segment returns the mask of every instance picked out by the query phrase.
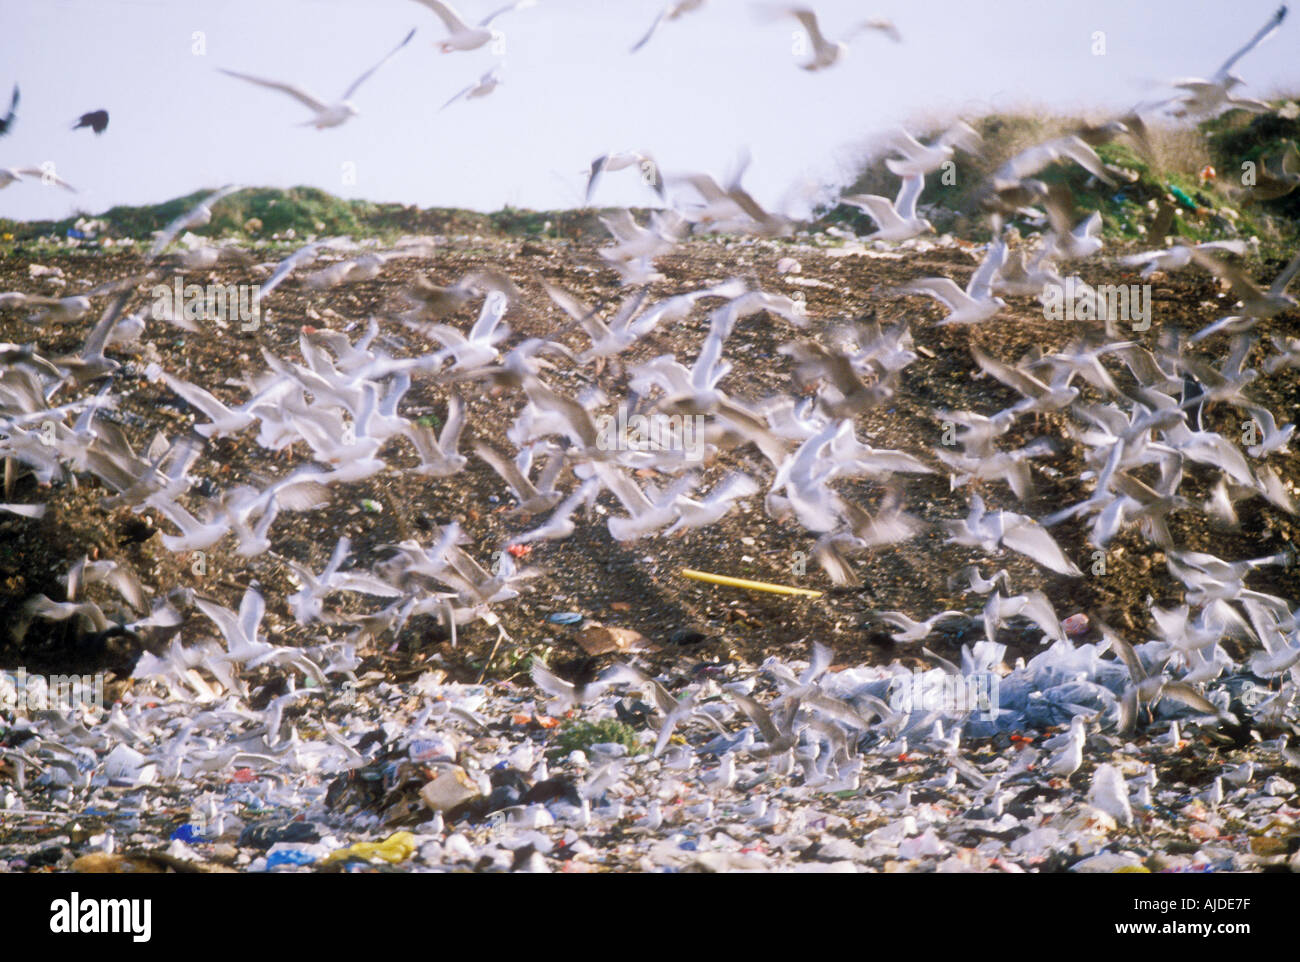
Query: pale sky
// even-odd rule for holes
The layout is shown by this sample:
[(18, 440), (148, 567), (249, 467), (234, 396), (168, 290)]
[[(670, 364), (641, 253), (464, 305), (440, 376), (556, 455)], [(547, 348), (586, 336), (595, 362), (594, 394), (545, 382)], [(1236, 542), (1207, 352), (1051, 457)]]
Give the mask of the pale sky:
[[(710, 0), (703, 10), (665, 25), (640, 53), (628, 53), (661, 8), (661, 0), (547, 0), (494, 21), (506, 37), (503, 58), (488, 49), (442, 55), (435, 46), (445, 32), (430, 10), (411, 0), (3, 0), (0, 22), (0, 107), (17, 81), (23, 90), (17, 121), (0, 143), (0, 167), (24, 167), (50, 161), (79, 194), (22, 182), (0, 191), (0, 215), (27, 220), (101, 212), (116, 204), (145, 204), (230, 182), (260, 186), (312, 185), (342, 196), (489, 211), (508, 205), (538, 209), (580, 206), (585, 172), (594, 156), (618, 148), (650, 150), (665, 171), (726, 171), (746, 146), (754, 159), (744, 182), (761, 203), (774, 204), (801, 179), (845, 182), (852, 172), (855, 144), (908, 119), (960, 116), (1031, 103), (1062, 109), (1128, 107), (1161, 94), (1160, 83), (1176, 77), (1208, 76), (1267, 20), (1277, 1), (1099, 0), (1082, 4), (1038, 0), (811, 0), (826, 34), (833, 39), (863, 18), (890, 17), (904, 36), (901, 46), (874, 32), (855, 37), (848, 58), (827, 71), (805, 73), (793, 52), (795, 20), (762, 21), (750, 0)], [(416, 38), (355, 94), (360, 116), (324, 132), (299, 125), (310, 113), (288, 96), (220, 74), (218, 66), (294, 83), (330, 102), (414, 27)], [(1234, 68), (1247, 82), (1248, 97), (1300, 88), (1300, 12), (1293, 11), (1279, 33)], [(648, 204), (654, 197), (627, 171), (607, 176), (595, 198), (600, 205)], [(438, 107), (500, 60), (504, 83), (488, 98)], [(104, 135), (70, 128), (80, 114), (102, 108), (111, 113)], [(504, 0), (456, 0), (460, 12), (475, 22)], [(1105, 55), (1093, 55), (1095, 32), (1105, 33)], [(344, 183), (345, 164), (355, 171), (355, 184)], [(205, 52), (195, 53), (195, 33), (201, 31)]]

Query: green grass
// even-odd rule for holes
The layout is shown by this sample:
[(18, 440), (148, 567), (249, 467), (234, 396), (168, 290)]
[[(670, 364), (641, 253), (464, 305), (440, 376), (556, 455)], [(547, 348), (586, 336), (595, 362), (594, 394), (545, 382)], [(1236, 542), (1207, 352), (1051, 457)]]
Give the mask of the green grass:
[[(1113, 188), (1097, 181), (1076, 165), (1057, 164), (1037, 175), (1047, 183), (1065, 183), (1074, 194), (1079, 215), (1092, 209), (1103, 212), (1105, 236), (1114, 241), (1139, 241), (1153, 219), (1150, 202), (1173, 197), (1171, 187), (1192, 198), (1201, 210), (1230, 211), (1227, 217), (1184, 210), (1175, 220), (1174, 233), (1193, 242), (1235, 236), (1258, 236), (1265, 247), (1276, 250), (1292, 247), (1300, 238), (1300, 190), (1274, 201), (1254, 202), (1248, 194), (1226, 189), (1239, 183), (1243, 162), (1274, 156), (1290, 142), (1300, 143), (1300, 111), (1292, 118), (1290, 109), (1259, 116), (1233, 110), (1195, 126), (1153, 127), (1150, 132), (1155, 162), (1148, 161), (1124, 140), (1101, 146), (1097, 152), (1107, 164), (1136, 173), (1136, 181)], [(980, 241), (988, 238), (987, 220), (980, 216), (978, 204), (981, 187), (995, 170), (1022, 149), (1080, 126), (1085, 120), (1027, 112), (988, 115), (969, 121), (984, 138), (985, 150), (980, 156), (957, 153), (954, 183), (945, 183), (938, 174), (929, 177), (919, 203), (944, 208), (933, 220), (937, 229)], [(881, 150), (869, 150), (845, 193), (872, 193), (894, 198), (900, 180), (885, 168)], [(839, 206), (822, 211), (818, 224), (845, 223), (865, 233), (874, 229), (871, 220), (851, 207)], [(1198, 173), (1207, 162), (1218, 172), (1218, 183), (1202, 187)], [(935, 124), (919, 133), (924, 141), (940, 132), (946, 124)], [(1280, 110), (1292, 101), (1281, 99), (1273, 103)]]
[[(1300, 240), (1300, 190), (1273, 201), (1254, 202), (1247, 191), (1228, 190), (1239, 183), (1243, 164), (1275, 156), (1289, 143), (1300, 143), (1300, 112), (1290, 100), (1277, 100), (1278, 111), (1260, 116), (1233, 110), (1198, 125), (1154, 126), (1150, 131), (1155, 161), (1150, 161), (1123, 141), (1102, 146), (1098, 152), (1108, 164), (1137, 173), (1136, 181), (1113, 188), (1094, 180), (1077, 165), (1056, 164), (1039, 175), (1044, 181), (1064, 183), (1073, 191), (1079, 212), (1101, 210), (1108, 239), (1137, 242), (1153, 219), (1152, 202), (1171, 197), (1175, 187), (1202, 209), (1231, 212), (1229, 217), (1185, 211), (1175, 220), (1174, 233), (1194, 242), (1239, 235), (1257, 236), (1268, 250), (1281, 251)], [(309, 237), (350, 235), (390, 241), (404, 234), (478, 235), (530, 239), (604, 239), (607, 235), (594, 210), (536, 211), (508, 207), (494, 213), (342, 199), (310, 186), (287, 189), (249, 188), (229, 196), (214, 206), (212, 222), (193, 233), (212, 238), (233, 238), (242, 243), (263, 242), (301, 243)], [(1079, 126), (1083, 119), (1026, 111), (991, 114), (970, 121), (984, 138), (985, 150), (979, 156), (958, 153), (953, 178), (929, 177), (920, 204), (939, 207), (931, 216), (937, 230), (976, 240), (988, 239), (988, 222), (977, 207), (982, 187), (994, 170), (1020, 150)], [(205, 189), (155, 205), (115, 207), (95, 217), (105, 224), (100, 237), (145, 241), (208, 193)], [(64, 220), (20, 222), (0, 218), (0, 255), (44, 238), (61, 242), (83, 212)], [(859, 173), (844, 192), (896, 195), (899, 181), (881, 162), (882, 150), (870, 149), (859, 163)], [(856, 209), (840, 205), (821, 211), (812, 229), (843, 223), (864, 234), (874, 229), (870, 219)], [(1209, 162), (1219, 173), (1217, 185), (1201, 186), (1198, 173)], [(923, 139), (933, 136), (944, 124), (919, 131)], [(646, 211), (632, 212), (643, 220)]]
[(553, 744), (547, 752), (560, 759), (575, 751), (591, 752), (591, 745), (609, 743), (621, 744), (633, 755), (643, 752), (645, 748), (637, 739), (635, 730), (630, 726), (614, 719), (606, 719), (596, 723), (582, 721), (565, 723), (558, 731)]
[[(310, 236), (340, 236), (393, 238), (408, 233), (492, 233), (494, 226), (490, 216), (467, 211), (435, 209), (423, 210), (413, 206), (342, 199), (314, 187), (297, 187), (286, 190), (271, 188), (248, 188), (215, 203), (210, 224), (192, 230), (197, 235), (213, 238), (231, 237), (243, 241), (271, 240), (275, 236), (302, 240)], [(95, 217), (107, 225), (101, 235), (115, 239), (130, 238), (144, 242), (211, 192), (207, 189), (155, 205), (114, 207)], [(63, 238), (83, 213), (62, 220), (22, 222), (0, 219), (0, 235), (12, 234), (15, 242), (30, 242), (42, 237)]]
[[(410, 205), (341, 199), (311, 186), (288, 189), (247, 188), (215, 203), (210, 224), (192, 230), (197, 235), (215, 239), (232, 238), (245, 243), (263, 241), (304, 242), (308, 237), (351, 236), (355, 239), (374, 237), (388, 242), (407, 234), (475, 235), (529, 238), (591, 237), (597, 239), (608, 236), (595, 210), (533, 211), (508, 207), (489, 214), (451, 208), (420, 208)], [(93, 217), (104, 224), (97, 238), (149, 240), (153, 234), (196, 205), (211, 190), (205, 189), (155, 205), (115, 207)], [(59, 221), (16, 221), (0, 218), (0, 249), (45, 240), (62, 241), (79, 218), (90, 216), (83, 211)], [(643, 220), (647, 212), (634, 211)]]

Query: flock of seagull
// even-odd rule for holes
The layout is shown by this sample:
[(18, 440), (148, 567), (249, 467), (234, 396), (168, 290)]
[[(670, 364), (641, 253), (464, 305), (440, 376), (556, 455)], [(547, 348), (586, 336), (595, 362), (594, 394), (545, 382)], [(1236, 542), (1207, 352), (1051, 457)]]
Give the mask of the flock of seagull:
[[(165, 518), (162, 546), (180, 554), (230, 548), (241, 557), (273, 556), (289, 567), (301, 588), (287, 600), (297, 622), (348, 625), (348, 638), (307, 652), (261, 639), (265, 599), (251, 586), (235, 612), (187, 588), (154, 600), (122, 561), (79, 559), (67, 573), (65, 597), (29, 599), (18, 633), (37, 619), (81, 622), (93, 633), (130, 634), (148, 650), (134, 674), (195, 691), (201, 668), (229, 692), (246, 693), (242, 672), (275, 665), (321, 683), (356, 666), (355, 647), (399, 634), (412, 618), (434, 617), (451, 629), (481, 619), (507, 637), (493, 608), (516, 597), (539, 572), (519, 563), (524, 546), (570, 537), (606, 492), (618, 506), (604, 522), (611, 537), (625, 543), (719, 523), (747, 499), (759, 499), (771, 523), (790, 522), (808, 532), (812, 554), (835, 585), (861, 584), (854, 559), (917, 536), (929, 526), (906, 509), (907, 475), (947, 474), (953, 489), (970, 488), (968, 516), (942, 522), (948, 541), (998, 559), (1011, 551), (1064, 578), (1085, 574), (1051, 532), (1065, 521), (1089, 523), (1088, 546), (1101, 550), (1131, 527), (1162, 548), (1170, 575), (1187, 589), (1181, 607), (1151, 609), (1157, 637), (1138, 645), (1105, 624), (1086, 671), (1121, 673), (1117, 727), (1126, 733), (1161, 699), (1175, 700), (1211, 722), (1232, 717), (1205, 687), (1238, 667), (1223, 645), (1250, 641), (1249, 671), (1282, 687), (1267, 708), (1284, 718), (1300, 686), (1300, 610), (1246, 583), (1253, 570), (1291, 562), (1286, 554), (1232, 561), (1177, 545), (1167, 518), (1195, 510), (1233, 526), (1239, 502), (1254, 497), (1295, 515), (1294, 498), (1275, 467), (1295, 434), (1251, 395), (1252, 384), (1300, 364), (1300, 341), (1275, 334), (1259, 370), (1246, 363), (1263, 344), (1254, 327), (1297, 305), (1287, 289), (1300, 267), (1299, 255), (1266, 287), (1222, 256), (1246, 250), (1236, 242), (1172, 246), (1123, 259), (1147, 272), (1203, 268), (1230, 286), (1237, 308), (1190, 339), (1232, 338), (1219, 367), (1193, 356), (1172, 329), (1149, 346), (1119, 337), (1118, 319), (1101, 313), (1066, 347), (1007, 364), (973, 347), (974, 365), (1020, 398), (997, 412), (934, 410), (935, 425), (953, 427), (954, 442), (914, 451), (876, 448), (858, 438), (857, 418), (888, 405), (917, 354), (907, 323), (818, 323), (802, 300), (765, 290), (745, 275), (655, 301), (647, 285), (665, 279), (655, 264), (696, 230), (788, 237), (795, 222), (758, 204), (735, 177), (723, 185), (707, 174), (662, 175), (646, 154), (616, 151), (594, 162), (588, 192), (603, 174), (649, 164), (655, 191), (684, 185), (692, 200), (655, 212), (644, 226), (627, 210), (601, 215), (614, 243), (598, 252), (628, 290), (595, 306), (553, 282), (542, 287), (563, 322), (551, 338), (513, 339), (509, 321), (526, 295), (501, 268), (479, 269), (444, 287), (422, 277), (403, 290), (407, 309), (390, 320), (427, 340), (428, 351), (395, 357), (377, 317), (358, 335), (305, 327), (298, 340), (301, 363), (261, 347), (262, 369), (241, 374), (238, 404), (154, 361), (143, 376), (183, 400), (196, 415), (192, 433), (134, 444), (114, 415), (124, 366), (106, 352), (132, 346), (155, 317), (126, 310), (138, 292), (174, 269), (253, 259), (248, 253), (186, 239), (237, 186), (216, 191), (157, 235), (138, 273), (70, 297), (0, 292), (0, 307), (44, 328), (77, 320), (107, 299), (81, 350), (57, 356), (31, 343), (0, 343), (0, 455), (5, 465), (3, 511), (35, 520), (45, 506), (14, 501), (15, 492), (93, 478), (107, 492), (102, 506)], [(744, 753), (829, 790), (858, 783), (856, 735), (884, 725), (883, 752), (909, 737), (953, 758), (963, 726), (907, 716), (878, 695), (843, 696), (828, 673), (830, 650), (817, 643), (803, 673), (769, 662), (780, 695), (764, 708), (744, 686), (727, 690), (747, 727), (736, 736), (709, 707), (675, 695), (640, 669), (623, 663), (582, 685), (534, 664), (533, 682), (562, 708), (586, 704), (617, 685), (646, 690), (661, 720), (654, 756), (675, 759), (674, 730), (701, 723), (726, 744), (718, 780), (735, 782), (735, 758)], [(983, 198), (995, 236), (964, 290), (948, 276), (916, 280), (896, 293), (941, 301), (945, 326), (987, 324), (1015, 297), (1041, 294), (1045, 285), (1086, 284), (1068, 268), (1101, 253), (1101, 213), (1073, 222), (1074, 198), (1035, 177), (1050, 165), (1077, 164), (1099, 181), (1118, 184), (1128, 173), (1105, 165), (1095, 147), (1119, 137), (1146, 152), (1145, 125), (1139, 114), (1053, 139), (1017, 154), (992, 175)], [(275, 553), (274, 529), (282, 514), (322, 509), (343, 485), (401, 472), (445, 480), (465, 471), (472, 457), (485, 462), (511, 493), (518, 530), (505, 543), (477, 551), (456, 521), (438, 527), (428, 542), (398, 541), (369, 569), (350, 564), (352, 544), (341, 536), (321, 572)], [(965, 591), (986, 597), (981, 614), (880, 612), (901, 646), (926, 641), (944, 621), (981, 621), (987, 640), (964, 648), (960, 667), (935, 656), (947, 675), (972, 676), (1000, 663), (999, 628), (1015, 617), (1037, 624), (1060, 662), (1073, 664), (1068, 632), (1042, 590), (1012, 594), (1005, 570), (988, 579), (974, 566), (959, 575)], [(917, 205), (926, 178), (959, 153), (984, 149), (973, 127), (958, 123), (928, 145), (900, 132), (884, 164), (903, 181), (897, 198), (844, 196), (879, 225), (864, 241), (904, 242), (933, 229)], [(1017, 426), (1045, 414), (1063, 415), (1084, 457), (1091, 494), (1045, 517), (988, 508), (980, 491), (1001, 482), (1021, 501), (1035, 492), (1036, 461), (1055, 450), (1045, 438), (1009, 451), (997, 443)], [(280, 262), (257, 265), (263, 302), (296, 271), (314, 292), (380, 277), (393, 260), (434, 254), (425, 242), (375, 252), (336, 238), (308, 243)], [(743, 451), (743, 465), (705, 490), (698, 461), (679, 448), (604, 444), (598, 412), (701, 419), (706, 452)], [(791, 391), (753, 400), (727, 390), (727, 344), (739, 324), (757, 315), (792, 332), (779, 351), (792, 362)], [(307, 460), (275, 479), (197, 495), (194, 471), (213, 440), (235, 436), (271, 454), (309, 451)], [(1282, 25), (1285, 7), (1210, 79), (1185, 82), (1168, 109), (1189, 114), (1237, 106), (1235, 64)], [(706, 308), (709, 327), (694, 358), (624, 359), (634, 345)], [(511, 400), (508, 452), (480, 440), (461, 452), (468, 396)], [(354, 91), (412, 39), (410, 34), (331, 104), (288, 84), (227, 72), (295, 97), (323, 128), (348, 120)], [(472, 50), (493, 40), (491, 22), (528, 1), (499, 9), (474, 27), (439, 0), (422, 0), (447, 28), (442, 51)], [(556, 371), (625, 363), (627, 395), (611, 399), (593, 385), (577, 396), (557, 386)], [(1066, 778), (1079, 768), (1087, 719), (1076, 713), (1042, 770)], [(404, 398), (417, 381), (446, 393), (441, 431), (403, 413)], [(810, 70), (832, 67), (846, 47), (826, 40), (808, 8), (767, 9), (797, 18), (812, 39)], [(1245, 446), (1204, 426), (1207, 405), (1231, 406), (1254, 427)], [(874, 482), (886, 495), (873, 512), (834, 488), (839, 479)], [(1193, 465), (1214, 472), (1213, 494), (1200, 504), (1180, 492)], [(703, 3), (670, 3), (635, 48)], [(367, 615), (332, 613), (327, 600), (342, 593), (374, 600)], [(181, 639), (191, 605), (216, 628), (209, 640)], [(1044, 228), (1035, 246), (1003, 226), (1025, 214)], [(84, 594), (96, 582), (114, 590), (123, 605), (108, 610)], [(576, 330), (591, 343), (577, 353), (558, 338)], [(954, 763), (992, 799), (1000, 788)], [(475, 305), (478, 318), (463, 331), (452, 316)], [(1100, 776), (1097, 792), (1114, 794), (1113, 772)], [(490, 75), (457, 97), (482, 96)], [(862, 25), (900, 39), (888, 23)]]

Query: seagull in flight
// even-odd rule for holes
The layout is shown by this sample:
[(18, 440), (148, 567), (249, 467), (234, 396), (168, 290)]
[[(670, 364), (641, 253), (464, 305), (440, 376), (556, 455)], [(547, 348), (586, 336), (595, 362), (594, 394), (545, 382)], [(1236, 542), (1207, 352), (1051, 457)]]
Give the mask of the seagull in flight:
[[(1270, 318), (1296, 305), (1297, 300), (1285, 291), (1300, 269), (1300, 254), (1296, 255), (1276, 277), (1268, 290), (1262, 289), (1240, 269), (1198, 249), (1192, 249), (1190, 256), (1194, 262), (1228, 284), (1241, 303), (1241, 314), (1248, 318), (1265, 319)], [(1198, 332), (1197, 338), (1202, 338), (1207, 331)]]
[(501, 32), (488, 28), (492, 21), (505, 13), (535, 5), (537, 0), (517, 0), (492, 12), (475, 26), (470, 26), (452, 6), (440, 0), (415, 0), (430, 9), (442, 21), (448, 32), (448, 37), (439, 45), (442, 53), (474, 50), (502, 37)]
[(591, 507), (600, 489), (600, 481), (591, 477), (575, 490), (568, 498), (562, 501), (546, 522), (536, 528), (510, 539), (510, 545), (522, 545), (541, 540), (552, 540), (569, 537), (574, 532), (575, 527), (572, 517), (580, 504), (587, 502)]
[(1238, 198), (1249, 198), (1256, 201), (1264, 201), (1277, 199), (1292, 193), (1300, 184), (1300, 151), (1292, 141), (1280, 154), (1274, 154), (1271, 164), (1269, 158), (1261, 157), (1256, 175), (1256, 182), (1252, 185), (1232, 189), (1231, 193)]
[(38, 179), (43, 186), (59, 186), (71, 192), (77, 193), (77, 189), (57, 176), (52, 169), (44, 169), (40, 167), (33, 166), (18, 168), (0, 168), (0, 189), (3, 189), (13, 183), (31, 178)]
[(908, 293), (929, 296), (943, 303), (952, 312), (935, 326), (979, 323), (992, 317), (1007, 305), (1003, 299), (992, 294), (991, 285), (1006, 260), (1007, 250), (1005, 243), (1000, 240), (991, 245), (984, 260), (972, 276), (965, 290), (958, 288), (955, 282), (946, 277), (925, 278), (914, 282), (903, 289)]
[(1235, 721), (1234, 717), (1222, 711), (1188, 683), (1174, 680), (1162, 672), (1150, 674), (1131, 644), (1103, 624), (1101, 634), (1129, 671), (1130, 681), (1122, 698), (1119, 726), (1120, 734), (1130, 734), (1135, 727), (1138, 707), (1143, 704), (1153, 706), (1165, 696), (1183, 703), (1197, 711), (1224, 721)]
[(885, 163), (889, 170), (900, 177), (931, 174), (953, 158), (956, 149), (972, 152), (978, 151), (982, 143), (982, 139), (976, 130), (967, 123), (959, 122), (944, 133), (930, 145), (921, 144), (905, 130), (900, 128), (888, 141), (891, 150), (903, 156), (886, 158)]
[(412, 422), (407, 429), (407, 436), (414, 446), (422, 464), (413, 471), (418, 474), (436, 477), (449, 477), (459, 472), (467, 464), (467, 458), (458, 451), (460, 437), (465, 423), (463, 398), (453, 393), (448, 400), (445, 422), (440, 433), (435, 437), (431, 428), (419, 422)]
[(212, 219), (212, 208), (217, 202), (242, 188), (234, 184), (225, 186), (203, 198), (197, 205), (172, 221), (157, 236), (146, 257), (146, 263), (152, 262), (181, 233), (192, 228), (206, 226)]
[(242, 599), (237, 613), (209, 600), (196, 595), (194, 603), (206, 617), (216, 625), (226, 643), (227, 653), (222, 660), (238, 662), (248, 671), (264, 664), (281, 665), (294, 667), (321, 685), (328, 685), (320, 668), (299, 649), (274, 645), (260, 639), (261, 624), (265, 611), (264, 599), (256, 587), (248, 587)]
[(969, 350), (983, 372), (1023, 395), (1025, 400), (1015, 405), (1013, 409), (1019, 412), (1057, 411), (1067, 407), (1078, 397), (1079, 391), (1068, 384), (1072, 377), (1070, 368), (1060, 367), (1047, 384), (1029, 374), (1021, 367), (1005, 364), (991, 357), (975, 346)]
[(943, 525), (949, 532), (949, 541), (961, 545), (980, 548), (990, 554), (1000, 546), (1023, 554), (1047, 568), (1062, 574), (1078, 577), (1083, 574), (1064, 554), (1053, 538), (1039, 523), (1025, 515), (1006, 511), (986, 512), (984, 503), (980, 495), (972, 495), (970, 501), (970, 513), (967, 519), (944, 521)]
[(515, 513), (534, 514), (546, 511), (558, 504), (564, 495), (555, 489), (555, 482), (564, 466), (565, 460), (562, 454), (550, 456), (537, 484), (531, 482), (518, 465), (485, 442), (480, 441), (474, 445), (474, 453), (489, 465), (509, 486), (519, 505)]
[(1180, 107), (1175, 116), (1201, 115), (1212, 113), (1226, 107), (1235, 107), (1254, 112), (1265, 112), (1271, 109), (1265, 102), (1233, 97), (1231, 92), (1235, 87), (1245, 84), (1244, 80), (1231, 72), (1236, 63), (1274, 35), (1281, 26), (1289, 9), (1283, 4), (1245, 45), (1226, 60), (1209, 80), (1190, 78), (1175, 81), (1172, 85), (1186, 92), (1176, 101)]
[(717, 485), (707, 497), (698, 501), (682, 495), (677, 499), (678, 519), (664, 532), (669, 535), (686, 528), (704, 527), (715, 523), (730, 512), (736, 501), (757, 494), (761, 490), (758, 484), (747, 475), (737, 472), (730, 475)]
[(923, 640), (933, 633), (934, 627), (938, 622), (955, 618), (969, 620), (969, 616), (962, 612), (954, 610), (945, 610), (919, 623), (900, 611), (883, 611), (876, 613), (879, 619), (903, 630), (890, 636), (897, 643), (908, 643)]
[(491, 363), (499, 355), (495, 345), (508, 337), (511, 329), (501, 321), (509, 307), (509, 298), (499, 291), (491, 290), (486, 296), (478, 318), (467, 336), (452, 326), (440, 323), (434, 324), (406, 321), (407, 326), (444, 345), (444, 350), (433, 357), (438, 364), (449, 356), (455, 359), (453, 370), (474, 369)]
[(359, 113), (349, 99), (363, 83), (411, 40), (416, 31), (412, 29), (400, 43), (382, 59), (359, 77), (347, 88), (339, 102), (330, 104), (321, 100), (299, 87), (286, 83), (264, 79), (222, 68), (221, 72), (264, 87), (281, 91), (315, 112), (315, 116), (301, 126), (314, 126), (317, 130), (339, 126)]
[(609, 668), (590, 682), (568, 682), (553, 674), (540, 659), (534, 658), (530, 668), (530, 675), (535, 685), (551, 697), (563, 708), (577, 707), (597, 699), (623, 675)]
[(585, 202), (589, 205), (597, 182), (603, 173), (616, 171), (635, 166), (641, 174), (645, 183), (653, 188), (660, 197), (664, 199), (664, 182), (658, 166), (654, 159), (649, 153), (629, 150), (606, 153), (594, 159), (591, 164), (585, 198)]
[(1064, 160), (1073, 161), (1103, 182), (1111, 186), (1116, 186), (1116, 182), (1095, 150), (1078, 135), (1066, 135), (1031, 147), (1014, 156), (995, 172), (992, 178), (992, 186), (996, 192), (1015, 187), (1053, 163)]
[(924, 187), (924, 175), (904, 176), (897, 199), (891, 203), (887, 198), (876, 195), (845, 195), (840, 198), (841, 202), (857, 207), (869, 215), (876, 223), (879, 229), (862, 240), (903, 241), (934, 229), (928, 220), (917, 215), (917, 202)]
[[(848, 52), (848, 44), (844, 41), (829, 41), (822, 32), (815, 12), (808, 7), (776, 6), (758, 8), (770, 18), (786, 15), (796, 18), (804, 30), (812, 46), (812, 60), (800, 65), (804, 70), (815, 71), (828, 68), (841, 61)], [(891, 21), (872, 19), (858, 24), (846, 34), (846, 40), (866, 30), (875, 30), (885, 34), (896, 42), (901, 42), (901, 35)]]
[(1119, 259), (1120, 263), (1126, 266), (1143, 266), (1140, 276), (1145, 280), (1158, 271), (1170, 272), (1183, 269), (1192, 264), (1192, 250), (1209, 251), (1222, 251), (1244, 256), (1250, 247), (1245, 241), (1237, 240), (1223, 241), (1205, 242), (1191, 246), (1179, 244), (1167, 249), (1154, 250), (1124, 256)]
[(1051, 246), (1053, 259), (1067, 260), (1088, 258), (1103, 248), (1101, 236), (1102, 218), (1100, 211), (1094, 211), (1076, 226), (1071, 225), (1071, 212), (1073, 208), (1073, 197), (1068, 188), (1061, 185), (1050, 189), (1044, 204), (1052, 229), (1048, 237)]
[(478, 81), (463, 89), (443, 104), (440, 110), (445, 109), (453, 103), (462, 98), (467, 100), (485, 97), (491, 94), (501, 82), (498, 72), (499, 68), (495, 66), (480, 77)]

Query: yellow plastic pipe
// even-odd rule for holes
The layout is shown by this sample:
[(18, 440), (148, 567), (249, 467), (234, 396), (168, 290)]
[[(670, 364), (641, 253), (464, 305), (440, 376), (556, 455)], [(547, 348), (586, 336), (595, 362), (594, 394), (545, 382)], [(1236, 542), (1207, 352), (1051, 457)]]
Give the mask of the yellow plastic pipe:
[(731, 577), (704, 572), (693, 569), (682, 569), (681, 573), (686, 577), (695, 580), (715, 584), (773, 593), (811, 597), (820, 597), (824, 594), (819, 591)]

